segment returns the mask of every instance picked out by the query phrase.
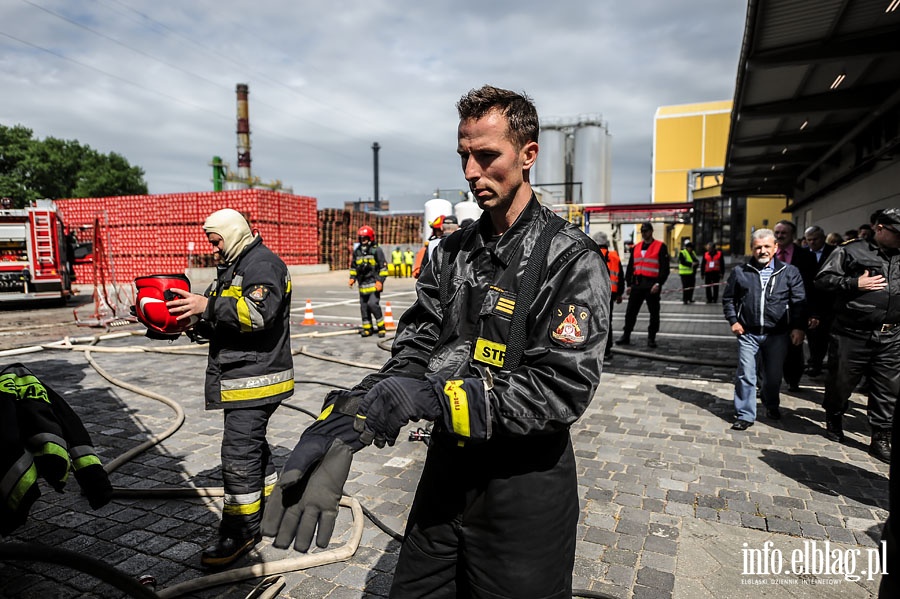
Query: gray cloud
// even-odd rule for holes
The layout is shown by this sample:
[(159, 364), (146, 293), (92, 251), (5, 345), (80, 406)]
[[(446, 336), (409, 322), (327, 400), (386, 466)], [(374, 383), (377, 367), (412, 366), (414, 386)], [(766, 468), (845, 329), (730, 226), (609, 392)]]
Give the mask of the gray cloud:
[(649, 202), (653, 115), (658, 106), (726, 99), (732, 96), (747, 5), (734, 0), (624, 1), (612, 0), (424, 3), (407, 0), (347, 0), (328, 3), (274, 1), (249, 4), (230, 0), (171, 3), (142, 0), (21, 0), (0, 6), (0, 123), (27, 125), (37, 135), (76, 139), (104, 152), (117, 151), (145, 169), (151, 193), (211, 189), (209, 159), (218, 154), (235, 167), (235, 83), (249, 83), (253, 173), (265, 180), (280, 179), (298, 194), (317, 196), (321, 207), (372, 196), (372, 141), (380, 142), (380, 193), (398, 209), (416, 209), (437, 190), (464, 187), (455, 150), (455, 102), (467, 89), (489, 83), (530, 93), (543, 116), (602, 113), (613, 137), (613, 196), (616, 202)]

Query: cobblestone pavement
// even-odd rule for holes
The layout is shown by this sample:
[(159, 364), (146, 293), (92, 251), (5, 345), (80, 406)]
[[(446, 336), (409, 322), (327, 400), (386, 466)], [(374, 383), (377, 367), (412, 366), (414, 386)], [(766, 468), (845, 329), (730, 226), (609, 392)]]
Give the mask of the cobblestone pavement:
[[(616, 597), (692, 599), (710, 597), (867, 597), (877, 589), (879, 575), (868, 575), (887, 507), (888, 468), (867, 455), (868, 434), (863, 396), (857, 394), (846, 421), (847, 443), (829, 443), (823, 435), (820, 379), (803, 381), (801, 391), (781, 395), (785, 417), (776, 423), (763, 418), (745, 432), (730, 431), (733, 364), (737, 353), (718, 306), (664, 301), (660, 349), (645, 351), (640, 330), (647, 322), (642, 318), (627, 353), (619, 350), (605, 367), (601, 386), (591, 406), (572, 430), (578, 465), (581, 503), (574, 587)], [(45, 487), (26, 524), (5, 541), (31, 541), (74, 550), (100, 559), (131, 576), (153, 575), (158, 590), (205, 575), (197, 566), (201, 549), (213, 541), (222, 501), (214, 499), (119, 498), (92, 512), (73, 481), (65, 494)], [(91, 348), (90, 357), (114, 378), (178, 401), (185, 410), (185, 423), (175, 434), (122, 466), (111, 475), (114, 486), (138, 489), (178, 486), (220, 486), (221, 413), (202, 410), (202, 389), (206, 352), (183, 339), (171, 345), (136, 336), (103, 340)], [(105, 463), (170, 426), (174, 417), (170, 407), (103, 379), (80, 350), (57, 349), (6, 357), (6, 362), (21, 361), (66, 397), (83, 418)], [(321, 289), (302, 279), (295, 284), (313, 298), (321, 327), (296, 327), (295, 335), (318, 331), (332, 336), (294, 338), (297, 392), (289, 404), (316, 413), (329, 386), (351, 386), (388, 356), (375, 339), (338, 334), (357, 318), (354, 293), (343, 288), (346, 272), (318, 278)], [(387, 596), (399, 544), (367, 520), (360, 548), (349, 560), (289, 573), (280, 597), (333, 599)], [(346, 490), (394, 531), (402, 531), (427, 448), (420, 442), (400, 442), (392, 448), (365, 450), (356, 455)], [(63, 566), (18, 561), (0, 563), (0, 596), (28, 598), (121, 597), (113, 588)], [(307, 414), (282, 406), (271, 421), (269, 439), (281, 464), (310, 420)], [(847, 559), (840, 573), (763, 574), (763, 566), (790, 568), (792, 555), (821, 555), (827, 544), (833, 555), (855, 556), (852, 573)], [(258, 579), (191, 593), (191, 598), (245, 598)], [(275, 550), (266, 539), (239, 566), (297, 556), (294, 552)], [(395, 320), (410, 301), (411, 281), (394, 282)], [(333, 545), (348, 540), (351, 517), (342, 509)], [(114, 353), (132, 347), (172, 350), (182, 353)], [(616, 309), (616, 329), (620, 329), (624, 306)], [(322, 361), (324, 356), (361, 365)]]

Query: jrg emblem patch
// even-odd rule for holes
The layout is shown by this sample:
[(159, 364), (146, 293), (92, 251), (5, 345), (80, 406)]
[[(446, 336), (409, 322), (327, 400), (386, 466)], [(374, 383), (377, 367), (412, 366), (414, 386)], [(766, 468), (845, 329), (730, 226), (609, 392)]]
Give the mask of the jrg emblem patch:
[(560, 303), (556, 307), (551, 318), (549, 333), (551, 339), (558, 344), (568, 347), (577, 347), (583, 345), (588, 338), (589, 332), (590, 311), (584, 307), (573, 304)]
[(246, 295), (252, 300), (256, 302), (263, 301), (269, 292), (268, 288), (263, 285), (257, 285), (252, 287)]

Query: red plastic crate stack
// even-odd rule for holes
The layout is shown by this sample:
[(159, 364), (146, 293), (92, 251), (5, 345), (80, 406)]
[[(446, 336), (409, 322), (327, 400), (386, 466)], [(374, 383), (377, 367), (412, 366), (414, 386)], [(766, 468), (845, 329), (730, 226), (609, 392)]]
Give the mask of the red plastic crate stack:
[[(208, 215), (223, 208), (232, 208), (244, 214), (252, 227), (261, 234), (265, 243), (289, 265), (305, 265), (318, 263), (318, 233), (315, 198), (278, 193), (270, 190), (248, 189), (228, 191), (69, 199), (57, 200), (65, 227), (78, 231), (79, 239), (89, 241), (93, 235), (91, 227), (97, 217), (109, 262), (112, 280), (122, 283), (132, 281), (135, 277), (156, 273), (183, 273), (188, 266), (211, 266), (211, 248), (201, 226)], [(94, 267), (89, 264), (75, 266), (77, 281), (82, 284), (92, 284)]]

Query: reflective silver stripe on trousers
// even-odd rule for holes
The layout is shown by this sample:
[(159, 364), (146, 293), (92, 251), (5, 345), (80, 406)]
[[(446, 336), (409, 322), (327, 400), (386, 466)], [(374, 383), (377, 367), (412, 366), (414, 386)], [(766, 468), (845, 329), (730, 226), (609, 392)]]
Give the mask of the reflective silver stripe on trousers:
[(294, 370), (292, 368), (284, 371), (257, 376), (235, 379), (221, 380), (221, 390), (226, 391), (257, 388), (284, 382), (294, 379)]

